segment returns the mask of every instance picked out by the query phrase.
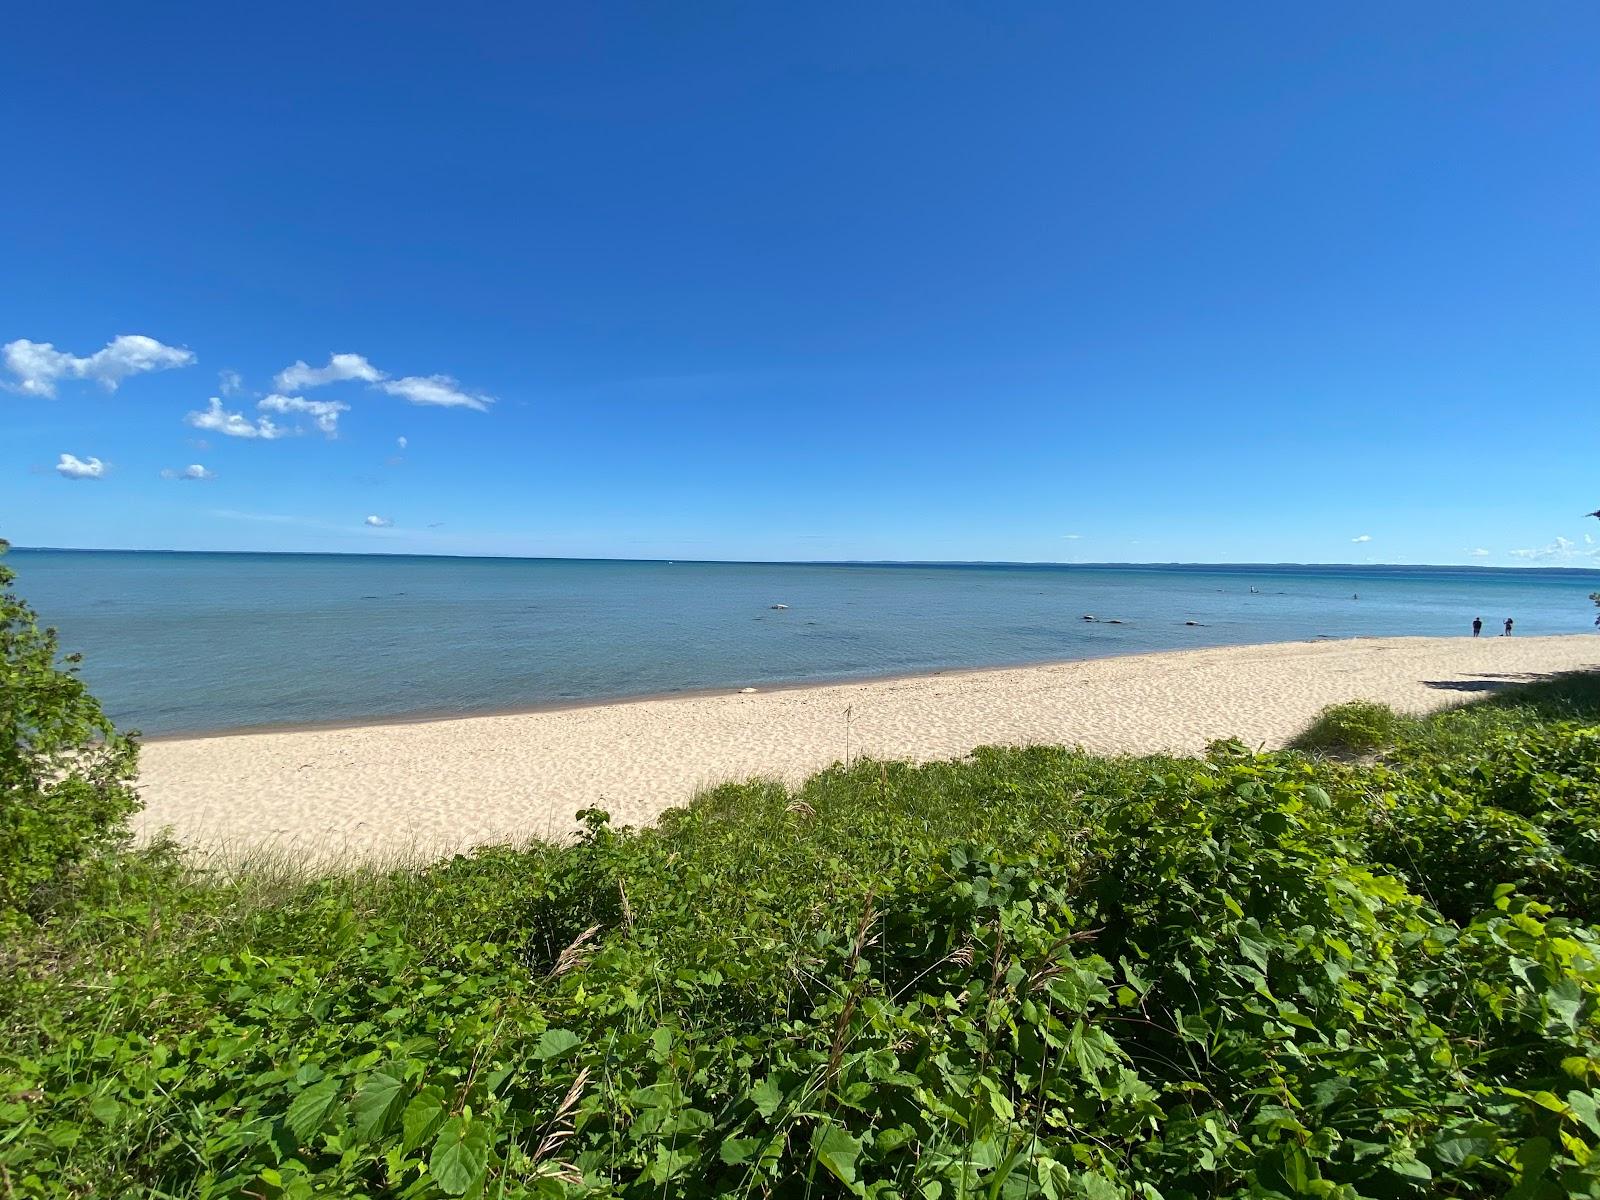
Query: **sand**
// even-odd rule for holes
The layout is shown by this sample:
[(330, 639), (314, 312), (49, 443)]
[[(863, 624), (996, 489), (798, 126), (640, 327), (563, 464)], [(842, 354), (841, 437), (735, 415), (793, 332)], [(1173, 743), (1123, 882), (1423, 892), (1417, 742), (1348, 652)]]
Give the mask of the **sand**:
[(643, 825), (712, 784), (762, 775), (796, 781), (849, 755), (926, 761), (960, 756), (984, 744), (1064, 743), (1103, 753), (1196, 752), (1215, 737), (1236, 736), (1252, 744), (1283, 745), (1329, 703), (1369, 698), (1415, 713), (1445, 707), (1553, 673), (1600, 667), (1600, 637), (1358, 639), (1209, 649), (770, 691), (642, 700), (568, 709), (414, 722), (150, 740), (141, 751), (142, 833), (168, 828), (182, 843), (234, 853), (268, 845), (311, 860), (432, 856), (484, 843), (569, 833), (579, 808), (605, 807), (617, 823)]

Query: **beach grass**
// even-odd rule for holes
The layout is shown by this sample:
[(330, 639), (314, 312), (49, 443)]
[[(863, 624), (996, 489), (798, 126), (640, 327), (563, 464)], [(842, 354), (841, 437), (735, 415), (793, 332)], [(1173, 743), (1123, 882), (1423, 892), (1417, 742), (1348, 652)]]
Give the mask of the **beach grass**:
[(1475, 702), (1448, 708), (1426, 717), (1400, 713), (1380, 702), (1360, 701), (1329, 706), (1289, 745), (1293, 748), (1318, 753), (1365, 754), (1405, 744), (1413, 753), (1425, 749), (1438, 753), (1467, 753), (1479, 742), (1512, 729), (1534, 727), (1556, 721), (1592, 721), (1600, 717), (1600, 676), (1592, 672), (1570, 672), (1531, 681), (1506, 683), (1487, 692)]

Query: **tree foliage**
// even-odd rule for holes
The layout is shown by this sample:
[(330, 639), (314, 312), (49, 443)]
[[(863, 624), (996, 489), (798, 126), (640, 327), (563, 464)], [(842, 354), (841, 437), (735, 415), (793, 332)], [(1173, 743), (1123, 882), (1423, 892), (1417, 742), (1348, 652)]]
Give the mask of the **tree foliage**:
[(15, 574), (0, 560), (0, 931), (42, 918), (66, 897), (83, 868), (127, 839), (126, 819), (139, 805), (131, 783), (136, 769), (136, 748), (130, 739), (117, 733), (77, 673), (78, 655), (60, 657), (55, 630), (40, 628), (34, 613), (11, 589)]

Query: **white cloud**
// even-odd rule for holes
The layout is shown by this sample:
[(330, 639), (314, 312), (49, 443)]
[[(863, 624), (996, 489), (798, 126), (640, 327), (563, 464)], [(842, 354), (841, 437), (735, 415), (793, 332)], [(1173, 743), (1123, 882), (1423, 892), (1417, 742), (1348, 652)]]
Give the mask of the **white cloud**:
[(1513, 557), (1533, 561), (1561, 561), (1576, 558), (1592, 558), (1600, 556), (1600, 548), (1581, 549), (1571, 540), (1558, 536), (1550, 543), (1542, 547), (1518, 549), (1514, 549), (1509, 552)]
[(366, 383), (417, 405), (468, 408), (485, 412), (494, 401), (493, 397), (464, 390), (458, 380), (447, 374), (392, 378), (360, 354), (332, 354), (326, 367), (313, 367), (300, 359), (277, 375), (274, 385), (283, 393), (299, 391), (338, 382), (353, 381)]
[(1490, 556), (1490, 551), (1485, 548), (1474, 548), (1469, 551), (1470, 556), (1479, 558)]
[(370, 515), (365, 518), (364, 524), (370, 527), (378, 528), (389, 527), (393, 524), (391, 519), (376, 515)]
[(416, 405), (470, 408), (479, 411), (486, 411), (494, 401), (492, 397), (468, 393), (462, 390), (459, 382), (449, 375), (411, 376), (380, 383), (378, 387), (389, 394), (401, 397)]
[(223, 396), (231, 396), (242, 390), (243, 384), (242, 378), (238, 372), (228, 369), (219, 372), (219, 388)]
[(62, 453), (54, 470), (69, 479), (97, 479), (104, 476), (109, 465), (96, 457), (80, 459), (69, 453)]
[(1354, 543), (1366, 543), (1371, 541), (1372, 539), (1371, 535), (1363, 534), (1350, 539)]
[(160, 472), (161, 478), (168, 479), (201, 481), (214, 479), (216, 474), (200, 464), (193, 464), (181, 469), (166, 468)]
[(406, 436), (401, 436), (396, 439), (396, 443), (399, 449), (404, 450), (408, 447), (408, 440)]
[(1062, 536), (1064, 540), (1082, 540), (1083, 535), (1076, 533), (1070, 533)]
[(298, 360), (276, 376), (275, 384), (280, 391), (287, 392), (301, 390), (333, 383), (353, 380), (368, 383), (375, 383), (387, 377), (363, 356), (356, 354), (332, 354), (326, 367), (314, 368), (305, 362)]
[(205, 411), (190, 411), (184, 420), (192, 426), (234, 437), (271, 440), (290, 435), (297, 431), (285, 429), (272, 422), (270, 418), (264, 417), (253, 423), (241, 413), (224, 411), (220, 398), (211, 397)]
[(272, 394), (258, 402), (258, 409), (284, 414), (295, 413), (304, 413), (312, 418), (316, 428), (331, 438), (337, 435), (339, 414), (349, 411), (350, 406), (339, 402), (307, 400), (301, 397)]
[(19, 339), (0, 347), (5, 368), (20, 381), (10, 387), (25, 394), (53, 397), (61, 379), (91, 379), (113, 392), (123, 379), (136, 374), (186, 366), (195, 361), (195, 355), (188, 350), (169, 346), (144, 335), (119, 335), (94, 354), (83, 358), (58, 350), (51, 344)]

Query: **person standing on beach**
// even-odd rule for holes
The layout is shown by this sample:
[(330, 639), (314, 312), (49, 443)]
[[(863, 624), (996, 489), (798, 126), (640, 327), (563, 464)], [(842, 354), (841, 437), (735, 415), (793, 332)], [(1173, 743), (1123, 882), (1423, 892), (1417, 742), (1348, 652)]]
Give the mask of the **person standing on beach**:
[(1505, 619), (1504, 626), (1504, 632), (1503, 636), (1512, 636), (1513, 626), (1513, 619), (1509, 617)]
[(1476, 617), (1472, 623), (1472, 637), (1480, 637), (1483, 623), (1481, 617)]

